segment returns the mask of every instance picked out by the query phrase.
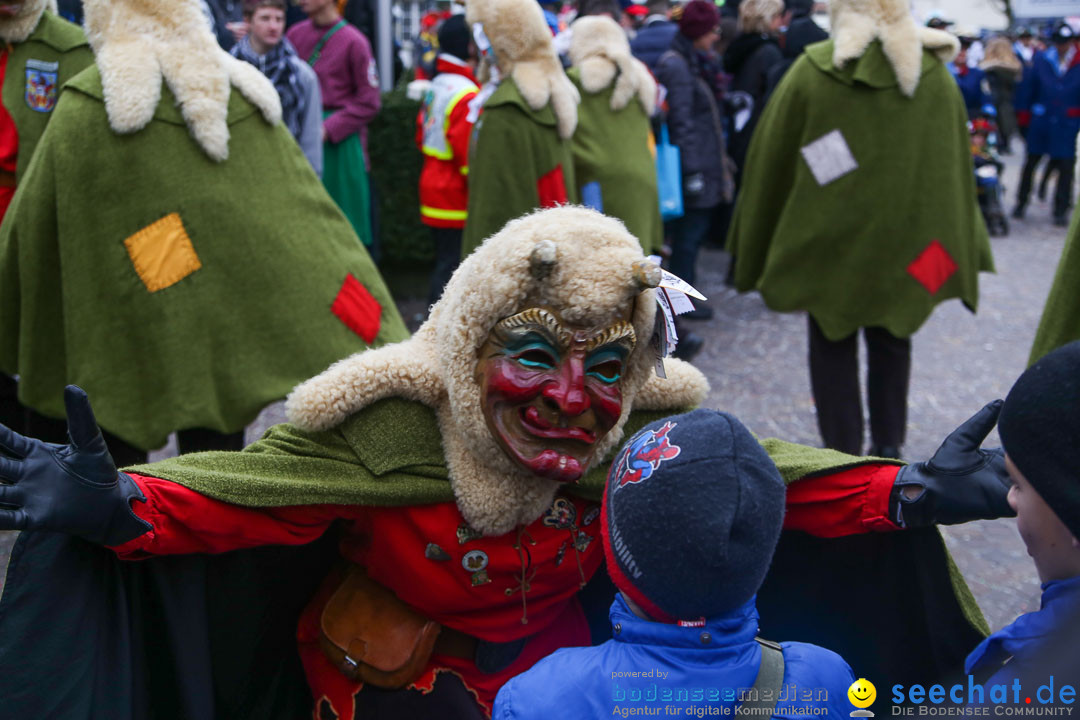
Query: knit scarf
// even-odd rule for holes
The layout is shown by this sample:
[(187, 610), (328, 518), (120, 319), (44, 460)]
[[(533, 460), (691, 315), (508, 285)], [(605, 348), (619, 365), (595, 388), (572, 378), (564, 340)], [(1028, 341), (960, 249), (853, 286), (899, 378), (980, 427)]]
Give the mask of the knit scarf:
[(263, 55), (258, 55), (251, 46), (249, 38), (245, 36), (230, 49), (231, 54), (258, 68), (272, 83), (280, 96), (282, 108), (282, 120), (294, 137), (299, 137), (300, 125), (302, 89), (300, 85), (300, 79), (293, 64), (298, 58), (295, 50), (287, 39), (283, 38), (280, 43)]

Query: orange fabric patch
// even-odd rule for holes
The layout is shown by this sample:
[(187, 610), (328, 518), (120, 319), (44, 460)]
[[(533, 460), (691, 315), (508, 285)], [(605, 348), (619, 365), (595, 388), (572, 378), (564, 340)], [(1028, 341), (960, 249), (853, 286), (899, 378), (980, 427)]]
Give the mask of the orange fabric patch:
[(201, 264), (178, 213), (171, 213), (127, 238), (124, 243), (135, 270), (149, 291), (154, 292), (167, 288), (201, 268)]

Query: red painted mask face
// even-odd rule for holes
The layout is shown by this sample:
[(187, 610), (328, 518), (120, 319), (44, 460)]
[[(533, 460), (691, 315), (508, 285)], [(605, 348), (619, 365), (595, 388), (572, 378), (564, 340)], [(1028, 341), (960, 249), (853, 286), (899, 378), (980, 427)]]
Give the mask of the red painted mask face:
[(634, 329), (626, 320), (601, 328), (583, 328), (564, 324), (555, 312), (544, 308), (530, 308), (499, 322), (481, 349), (476, 374), (483, 393), (483, 410), (488, 427), (504, 451), (517, 463), (538, 476), (558, 482), (576, 482), (594, 458), (596, 446), (617, 423), (622, 413), (622, 377), (635, 341)]

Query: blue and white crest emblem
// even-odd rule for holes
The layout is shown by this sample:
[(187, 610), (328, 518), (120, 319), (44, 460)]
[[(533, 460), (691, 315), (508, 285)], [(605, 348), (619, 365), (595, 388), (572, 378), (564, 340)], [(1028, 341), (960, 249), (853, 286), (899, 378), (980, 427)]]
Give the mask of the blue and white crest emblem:
[(29, 108), (37, 112), (47, 113), (52, 111), (56, 104), (59, 90), (58, 83), (58, 63), (31, 59), (25, 65), (25, 99)]

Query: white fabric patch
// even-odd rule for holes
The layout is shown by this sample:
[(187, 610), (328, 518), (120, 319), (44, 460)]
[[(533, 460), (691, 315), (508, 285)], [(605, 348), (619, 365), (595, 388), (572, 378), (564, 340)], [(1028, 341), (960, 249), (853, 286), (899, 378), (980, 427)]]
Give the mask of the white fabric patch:
[(826, 185), (859, 168), (841, 132), (837, 129), (830, 132), (802, 148), (801, 153), (820, 187)]

